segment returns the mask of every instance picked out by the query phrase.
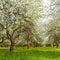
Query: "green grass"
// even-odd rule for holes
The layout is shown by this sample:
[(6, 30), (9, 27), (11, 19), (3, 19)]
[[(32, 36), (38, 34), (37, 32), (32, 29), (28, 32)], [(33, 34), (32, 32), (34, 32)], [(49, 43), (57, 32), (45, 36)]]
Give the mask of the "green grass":
[(60, 48), (56, 48), (46, 47), (40, 47), (38, 48), (29, 48), (31, 49), (23, 48), (14, 48), (14, 51), (11, 53), (10, 53), (8, 48), (0, 48), (0, 60), (60, 60)]

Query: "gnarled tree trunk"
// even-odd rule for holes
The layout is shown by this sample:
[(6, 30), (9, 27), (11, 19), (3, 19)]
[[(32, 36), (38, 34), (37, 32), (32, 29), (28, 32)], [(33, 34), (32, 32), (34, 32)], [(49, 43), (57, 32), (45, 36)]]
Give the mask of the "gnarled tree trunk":
[(14, 44), (14, 40), (10, 40), (11, 43), (10, 48), (10, 52), (14, 51), (13, 50)]

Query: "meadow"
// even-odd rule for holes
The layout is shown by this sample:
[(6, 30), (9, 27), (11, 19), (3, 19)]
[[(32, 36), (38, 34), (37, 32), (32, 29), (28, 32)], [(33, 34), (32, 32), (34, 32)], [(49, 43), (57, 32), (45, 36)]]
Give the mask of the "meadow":
[(0, 48), (0, 60), (60, 60), (60, 48), (56, 48), (46, 47), (42, 47), (32, 48), (32, 47), (29, 49), (28, 50), (25, 46), (24, 48), (22, 47), (23, 48), (17, 47), (13, 49), (15, 50), (13, 52), (9, 52), (9, 49), (7, 48)]

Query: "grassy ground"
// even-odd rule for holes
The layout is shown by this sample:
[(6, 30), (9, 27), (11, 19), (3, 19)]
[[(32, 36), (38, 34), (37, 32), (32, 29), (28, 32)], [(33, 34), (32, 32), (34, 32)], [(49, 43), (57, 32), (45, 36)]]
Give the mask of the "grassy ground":
[(41, 47), (39, 48), (29, 48), (31, 49), (23, 48), (14, 48), (14, 50), (11, 54), (8, 49), (9, 48), (0, 48), (0, 60), (60, 60), (60, 48), (56, 48), (46, 47)]

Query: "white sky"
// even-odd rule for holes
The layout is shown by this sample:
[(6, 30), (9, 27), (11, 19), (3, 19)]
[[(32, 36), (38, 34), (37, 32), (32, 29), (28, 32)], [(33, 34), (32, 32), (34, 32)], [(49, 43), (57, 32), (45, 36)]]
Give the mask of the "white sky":
[[(49, 23), (49, 22), (52, 18), (52, 16), (50, 16), (51, 10), (50, 12), (51, 0), (42, 0), (42, 5), (43, 9), (42, 14), (42, 19), (41, 17), (40, 22), (42, 25), (42, 31), (45, 31), (46, 30), (46, 26), (45, 25)], [(48, 36), (44, 36), (47, 34), (45, 33), (44, 32), (43, 36), (46, 41), (48, 38)]]
[(49, 17), (50, 11), (51, 0), (42, 0), (43, 10), (42, 16), (44, 16), (43, 20), (42, 18), (42, 23), (48, 23), (48, 21), (51, 17), (50, 15)]

